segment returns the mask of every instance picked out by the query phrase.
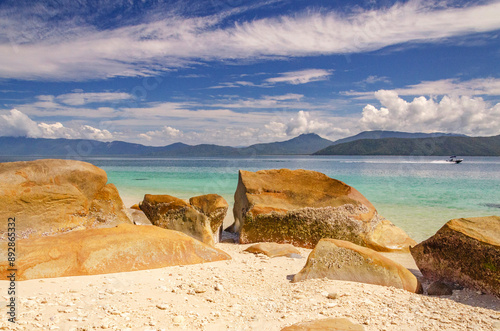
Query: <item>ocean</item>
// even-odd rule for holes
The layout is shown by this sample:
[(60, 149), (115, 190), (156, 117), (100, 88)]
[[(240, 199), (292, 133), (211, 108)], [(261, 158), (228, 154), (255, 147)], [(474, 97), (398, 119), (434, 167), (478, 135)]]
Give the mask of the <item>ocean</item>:
[[(444, 224), (452, 218), (500, 215), (500, 157), (466, 157), (462, 164), (452, 164), (445, 161), (446, 157), (378, 156), (256, 156), (247, 158), (138, 158), (92, 157), (82, 159), (102, 168), (108, 173), (108, 181), (116, 185), (125, 203), (129, 206), (142, 200), (144, 194), (168, 194), (182, 198), (211, 193), (216, 193), (224, 197), (232, 207), (233, 197), (237, 184), (239, 169), (254, 171), (265, 169), (278, 169), (282, 168), (315, 170), (353, 186), (372, 202), (381, 215), (403, 229), (414, 239), (419, 242), (431, 236)], [(0, 157), (0, 162), (34, 159), (29, 157)]]

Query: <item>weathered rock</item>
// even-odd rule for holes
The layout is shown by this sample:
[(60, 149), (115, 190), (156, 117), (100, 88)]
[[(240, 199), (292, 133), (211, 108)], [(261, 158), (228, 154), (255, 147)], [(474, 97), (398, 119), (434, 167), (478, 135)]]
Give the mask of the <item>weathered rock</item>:
[(415, 276), (408, 270), (401, 265), (385, 257), (371, 249), (359, 246), (350, 242), (332, 239), (322, 239), (310, 254), (304, 268), (297, 274), (293, 277), (293, 282), (301, 281), (314, 278), (326, 278), (338, 280), (359, 282), (378, 285), (391, 286), (416, 293), (421, 293), (422, 289), (421, 285)]
[(200, 212), (207, 216), (209, 219), (211, 229), (214, 234), (218, 233), (220, 231), (229, 206), (226, 200), (222, 196), (215, 194), (208, 194), (190, 198), (189, 201), (190, 205)]
[(279, 169), (281, 170), (264, 170), (253, 172), (240, 170), (233, 211), (235, 220), (234, 230), (240, 233), (240, 243), (269, 242), (290, 243), (296, 246), (311, 248), (322, 238), (332, 238), (345, 240), (381, 251), (408, 251), (408, 246), (416, 244), (405, 232), (380, 216), (372, 204), (357, 190), (342, 182), (315, 171)]
[(450, 285), (446, 283), (438, 281), (433, 281), (435, 282), (431, 283), (427, 289), (427, 294), (431, 296), (445, 296), (452, 295), (453, 293), (453, 286)]
[[(121, 224), (113, 228), (90, 229), (79, 231), (74, 231), (56, 236), (20, 240), (16, 241), (16, 265), (17, 269), (16, 280), (21, 280), (69, 276), (102, 274), (159, 268), (168, 266), (193, 264), (230, 259), (229, 255), (222, 251), (204, 244), (182, 233), (151, 226), (140, 226), (128, 224)], [(4, 280), (9, 267), (6, 260), (0, 263), (0, 274)], [(2, 243), (2, 256), (6, 256), (6, 243)]]
[(293, 246), (289, 244), (267, 243), (259, 243), (249, 247), (244, 251), (257, 254), (263, 254), (269, 257), (275, 257), (288, 256), (286, 257), (300, 256), (300, 251)]
[(453, 219), (446, 223), (435, 235), (411, 249), (411, 253), (423, 275), (428, 279), (460, 284), (465, 287), (471, 288), (495, 295), (500, 296), (500, 216), (495, 216), (484, 217)]
[[(2, 163), (0, 165), (0, 214), (0, 219), (6, 219), (10, 217), (16, 217), (16, 233), (19, 238), (34, 237), (44, 235), (50, 235), (69, 231), (76, 228), (107, 227), (114, 226), (119, 223), (131, 223), (116, 189), (112, 184), (106, 185), (107, 179), (105, 171), (91, 164), (84, 162), (68, 160), (47, 159), (43, 160)], [(5, 236), (7, 228), (7, 222), (0, 222), (0, 238)]]
[(97, 220), (99, 223), (104, 224), (108, 227), (113, 227), (124, 222), (125, 219), (127, 223), (131, 223), (130, 215), (127, 209), (123, 203), (116, 187), (114, 184), (107, 184), (95, 195), (90, 208), (89, 218)]
[(130, 208), (128, 211), (131, 216), (133, 223), (137, 225), (152, 225), (151, 221), (150, 221), (142, 210), (138, 210)]
[(219, 240), (219, 235), (220, 227), (227, 211), (227, 202), (221, 197), (215, 194), (200, 196), (192, 198), (192, 204), (178, 198), (168, 195), (153, 195), (147, 194), (139, 206), (154, 226), (155, 225), (168, 229), (180, 231), (189, 235), (194, 238), (212, 246)]
[(348, 331), (362, 331), (366, 329), (362, 325), (351, 322), (348, 318), (328, 318), (324, 319), (317, 320), (298, 323), (284, 328), (280, 331), (333, 331), (337, 330)]

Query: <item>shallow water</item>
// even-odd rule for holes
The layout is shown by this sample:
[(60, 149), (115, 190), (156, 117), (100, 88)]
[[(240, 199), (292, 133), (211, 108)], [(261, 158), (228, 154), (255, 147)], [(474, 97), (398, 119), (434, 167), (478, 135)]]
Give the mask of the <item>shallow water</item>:
[[(109, 181), (116, 185), (125, 201), (141, 201), (144, 194), (168, 194), (183, 198), (210, 193), (219, 193), (232, 204), (237, 182), (239, 169), (252, 171), (283, 168), (315, 170), (353, 186), (370, 200), (382, 215), (404, 230), (417, 241), (425, 240), (432, 235), (445, 223), (452, 218), (495, 215), (500, 215), (500, 157), (466, 157), (462, 164), (453, 164), (445, 162), (446, 157), (376, 156), (260, 156), (249, 158), (117, 158), (98, 157), (83, 159), (106, 170)], [(3, 158), (3, 161), (12, 161), (12, 158)]]

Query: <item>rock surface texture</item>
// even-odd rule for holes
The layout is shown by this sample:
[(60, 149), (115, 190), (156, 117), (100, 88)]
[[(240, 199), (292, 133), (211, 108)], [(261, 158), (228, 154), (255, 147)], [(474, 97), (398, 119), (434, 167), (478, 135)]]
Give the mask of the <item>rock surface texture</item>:
[(259, 243), (248, 247), (245, 251), (250, 253), (259, 254), (263, 254), (271, 258), (284, 256), (289, 257), (296, 257), (301, 258), (300, 251), (292, 245), (288, 244), (266, 243)]
[(425, 277), (432, 280), (437, 280), (446, 282), (457, 283), (463, 286), (499, 296), (500, 296), (500, 217), (496, 216), (454, 219), (448, 222), (432, 237), (412, 248), (411, 252), (417, 265)]
[(184, 200), (168, 195), (154, 195), (146, 194), (144, 199), (140, 204), (140, 208), (146, 215), (153, 225), (172, 230), (177, 230), (205, 243), (212, 246), (218, 241), (220, 228), (227, 211), (228, 205), (224, 198), (218, 195), (214, 194), (205, 195), (191, 198), (189, 203)]
[(399, 264), (385, 257), (371, 249), (359, 246), (350, 242), (332, 239), (322, 239), (310, 254), (304, 268), (292, 278), (294, 282), (317, 278), (327, 278), (337, 280), (360, 282), (377, 285), (391, 286), (416, 293), (422, 293), (422, 287), (418, 280), (410, 271)]
[[(46, 159), (42, 160), (0, 163), (0, 219), (16, 218), (16, 234), (19, 238), (23, 238), (52, 235), (76, 229), (98, 227), (112, 227), (122, 223), (131, 223), (130, 219), (116, 188), (113, 184), (107, 184), (107, 176), (105, 171), (89, 163), (70, 160)], [(0, 238), (5, 239), (7, 228), (7, 222), (0, 222)]]
[(312, 249), (321, 238), (331, 238), (345, 240), (380, 251), (408, 251), (408, 246), (416, 244), (405, 232), (380, 216), (374, 207), (364, 196), (351, 186), (316, 171), (279, 169), (281, 170), (264, 170), (253, 172), (240, 170), (233, 211), (235, 220), (234, 230), (240, 233), (240, 243), (268, 242), (287, 243)]
[[(56, 236), (20, 240), (16, 242), (17, 254), (16, 265), (17, 269), (16, 280), (102, 274), (160, 268), (168, 266), (193, 264), (230, 259), (229, 255), (220, 250), (204, 244), (182, 233), (151, 226), (142, 226), (127, 224), (122, 224), (112, 228), (89, 229), (80, 231), (74, 231)], [(0, 273), (4, 279), (8, 272), (8, 262), (0, 262)], [(5, 257), (7, 244), (3, 243), (2, 248)]]
[(323, 319), (298, 323), (284, 328), (280, 331), (333, 331), (337, 330), (348, 331), (362, 331), (366, 329), (362, 325), (354, 323), (346, 318), (327, 318)]

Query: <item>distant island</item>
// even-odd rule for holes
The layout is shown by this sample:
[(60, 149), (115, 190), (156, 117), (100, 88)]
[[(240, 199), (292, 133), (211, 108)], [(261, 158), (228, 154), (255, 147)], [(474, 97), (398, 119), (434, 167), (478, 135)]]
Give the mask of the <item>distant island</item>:
[(496, 136), (488, 137), (446, 136), (428, 138), (393, 138), (371, 139), (364, 139), (333, 145), (314, 153), (314, 155), (403, 155), (426, 156), (460, 155), (465, 156), (500, 156), (500, 135)]
[(334, 141), (325, 139), (314, 133), (302, 134), (288, 141), (256, 144), (246, 147), (234, 147), (209, 144), (189, 145), (180, 142), (164, 146), (148, 146), (120, 141), (104, 142), (95, 140), (75, 139), (57, 139), (14, 137), (0, 137), (0, 156), (45, 156), (70, 158), (91, 156), (142, 157), (219, 157), (224, 156), (231, 157), (259, 155), (430, 155), (450, 155), (454, 154), (465, 156), (500, 156), (500, 136), (486, 137), (470, 137), (458, 134), (440, 133), (412, 133), (392, 131), (366, 131), (353, 136)]

